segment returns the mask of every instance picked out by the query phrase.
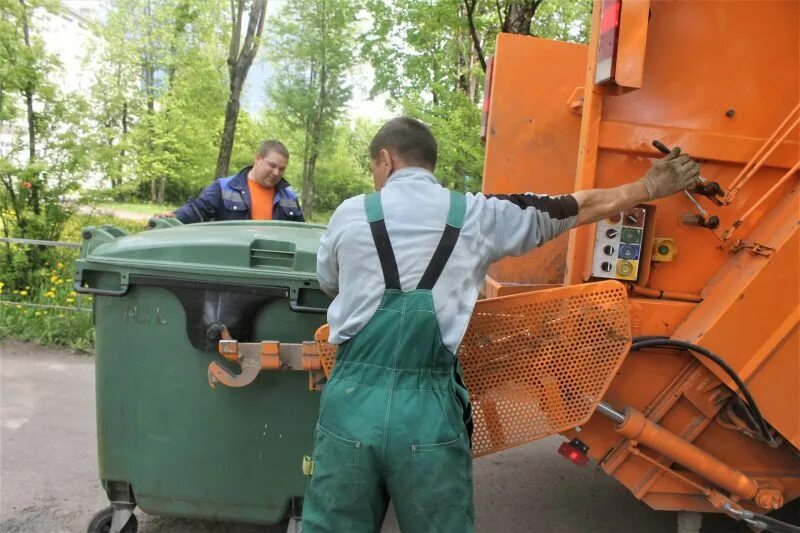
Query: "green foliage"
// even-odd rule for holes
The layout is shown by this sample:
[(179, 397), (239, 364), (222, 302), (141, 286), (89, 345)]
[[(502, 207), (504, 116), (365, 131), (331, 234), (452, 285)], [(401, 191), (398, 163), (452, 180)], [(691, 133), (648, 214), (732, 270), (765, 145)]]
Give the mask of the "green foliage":
[[(48, 248), (46, 262), (32, 272), (27, 284), (17, 285), (9, 281), (10, 271), (4, 269), (0, 275), (0, 338), (12, 338), (37, 342), (41, 344), (64, 346), (76, 351), (89, 352), (93, 346), (94, 329), (89, 311), (92, 306), (91, 296), (76, 294), (72, 288), (73, 265), (78, 255), (77, 249), (59, 248)], [(142, 230), (142, 223), (118, 219), (102, 214), (89, 216), (81, 215), (72, 216), (64, 225), (61, 239), (66, 242), (80, 242), (80, 232), (83, 227), (113, 224), (132, 234)], [(9, 245), (14, 256), (22, 255), (29, 246)]]
[[(0, 148), (0, 230), (3, 236), (50, 240), (57, 240), (76, 205), (71, 201), (80, 187), (87, 163), (87, 154), (81, 139), (85, 132), (83, 117), (88, 113), (83, 99), (59, 93), (52, 81), (60, 75), (60, 66), (43, 46), (39, 28), (35, 24), (42, 19), (37, 15), (58, 8), (53, 4), (38, 2), (17, 2), (2, 0), (0, 4), (0, 70), (3, 74), (0, 84), (0, 131), (14, 132), (10, 144)], [(48, 259), (50, 253), (37, 247), (18, 250), (7, 245), (0, 248), (0, 268), (4, 273), (6, 285), (16, 287), (29, 284), (33, 275)]]
[(0, 279), (0, 338), (13, 338), (37, 342), (41, 344), (66, 346), (76, 351), (90, 351), (93, 344), (93, 329), (91, 317), (91, 297), (78, 295), (72, 290), (71, 283), (72, 263), (77, 255), (72, 251), (57, 254), (61, 260), (44, 266), (32, 280), (30, 285), (10, 290)]
[(446, 186), (461, 190), (479, 190), (483, 163), (483, 149), (479, 137), (481, 114), (479, 106), (484, 78), (472, 44), (461, 0), (434, 0), (430, 2), (369, 0), (368, 9), (374, 24), (373, 31), (363, 40), (362, 53), (371, 63), (375, 71), (374, 94), (387, 92), (402, 113), (419, 118), (430, 126), (439, 144), (439, 159), (436, 175)]
[(347, 83), (346, 74), (356, 61), (351, 47), (356, 35), (356, 18), (360, 6), (356, 0), (298, 0), (288, 4), (286, 10), (275, 22), (274, 33), (277, 37), (269, 56), (277, 72), (269, 93), (275, 111), (292, 131), (303, 136), (295, 153), (302, 166), (302, 203), (307, 214), (312, 215), (315, 208), (319, 206), (316, 187), (317, 165), (322, 166), (331, 148), (337, 125), (351, 96), (351, 89)]
[(317, 179), (315, 204), (317, 209), (324, 212), (331, 213), (346, 199), (375, 189), (367, 165), (368, 167), (368, 146), (372, 136), (379, 126), (363, 121), (358, 121), (350, 127), (343, 125), (336, 128), (330, 152), (320, 162)]
[[(374, 26), (362, 42), (362, 54), (371, 64), (376, 74), (372, 94), (388, 93), (396, 107), (403, 113), (419, 118), (428, 124), (437, 138), (440, 152), (437, 175), (446, 186), (461, 190), (480, 191), (483, 162), (483, 147), (479, 139), (481, 115), (479, 107), (485, 81), (485, 74), (481, 66), (479, 48), (486, 58), (492, 54), (496, 36), (502, 25), (503, 6), (510, 6), (514, 1), (478, 3), (474, 15), (475, 32), (479, 39), (479, 46), (475, 44), (471, 34), (466, 3), (462, 0), (433, 0), (422, 2), (415, 0), (367, 0), (367, 8)], [(592, 4), (591, 0), (545, 0), (538, 6), (531, 27), (531, 33), (541, 37), (581, 42), (588, 40)]]
[[(148, 200), (154, 202), (181, 202), (212, 181), (227, 94), (226, 39), (225, 4), (214, 1), (197, 3), (186, 0), (114, 0), (102, 31), (102, 60), (93, 91), (92, 106), (95, 110), (93, 143), (95, 168), (115, 191), (114, 198), (121, 200)], [(242, 120), (247, 121), (246, 113), (242, 113)]]
[(463, 93), (452, 92), (444, 94), (437, 104), (412, 99), (404, 102), (404, 112), (425, 122), (430, 128), (437, 140), (439, 153), (436, 170), (436, 175), (443, 185), (454, 190), (476, 192), (480, 190), (483, 166), (484, 150), (479, 136), (481, 116), (481, 112)]
[(538, 7), (531, 29), (532, 34), (539, 37), (572, 42), (583, 43), (588, 43), (591, 24), (592, 0), (546, 0)]

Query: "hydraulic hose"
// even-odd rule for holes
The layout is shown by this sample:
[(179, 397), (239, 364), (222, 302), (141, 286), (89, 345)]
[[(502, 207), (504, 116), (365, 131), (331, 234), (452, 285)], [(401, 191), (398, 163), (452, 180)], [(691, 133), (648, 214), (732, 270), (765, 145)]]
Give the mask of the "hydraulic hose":
[(775, 519), (763, 514), (753, 513), (755, 518), (763, 522), (768, 526), (767, 530), (779, 533), (785, 532), (792, 533), (800, 533), (800, 527), (784, 522)]
[(766, 515), (756, 513), (732, 506), (733, 505), (727, 503), (723, 506), (722, 511), (729, 516), (737, 520), (741, 520), (754, 528), (758, 531), (768, 531), (776, 533), (800, 533), (800, 527), (792, 524), (775, 519)]
[(631, 350), (638, 350), (642, 348), (655, 347), (673, 347), (688, 350), (699, 354), (711, 360), (715, 363), (730, 376), (742, 393), (747, 403), (747, 408), (750, 413), (757, 423), (757, 428), (763, 439), (770, 444), (774, 444), (775, 440), (770, 433), (767, 425), (763, 417), (747, 387), (735, 371), (720, 357), (707, 349), (692, 343), (658, 336), (634, 337)]

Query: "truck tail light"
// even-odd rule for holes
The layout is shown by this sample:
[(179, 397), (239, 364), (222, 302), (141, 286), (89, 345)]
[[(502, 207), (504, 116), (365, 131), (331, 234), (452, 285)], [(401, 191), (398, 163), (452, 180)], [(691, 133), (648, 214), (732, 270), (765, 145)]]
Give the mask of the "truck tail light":
[(579, 466), (584, 466), (590, 461), (586, 454), (588, 451), (588, 446), (576, 438), (571, 441), (562, 443), (558, 449), (558, 453), (570, 460), (573, 463)]
[(602, 83), (614, 79), (616, 63), (616, 54), (618, 42), (622, 0), (603, 0), (601, 5), (600, 32), (597, 48), (597, 53), (595, 73), (595, 83)]

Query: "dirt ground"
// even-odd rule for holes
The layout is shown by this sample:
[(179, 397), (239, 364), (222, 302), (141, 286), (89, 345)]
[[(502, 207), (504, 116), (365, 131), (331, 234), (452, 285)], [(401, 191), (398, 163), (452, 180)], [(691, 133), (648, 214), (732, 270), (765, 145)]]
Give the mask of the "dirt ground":
[[(85, 531), (92, 514), (107, 505), (107, 499), (98, 482), (95, 448), (94, 375), (93, 358), (25, 343), (0, 341), (0, 532), (48, 533)], [(676, 531), (676, 514), (654, 511), (635, 499), (622, 487), (595, 467), (578, 468), (555, 453), (561, 437), (552, 437), (532, 444), (476, 460), (474, 474), (475, 482), (476, 530), (480, 532), (528, 533), (533, 532), (551, 533), (572, 532), (609, 533), (631, 532), (668, 533)], [(137, 510), (140, 532), (233, 532), (277, 531), (270, 528), (146, 516)], [(703, 533), (747, 531), (725, 517), (713, 517), (704, 521)], [(382, 531), (388, 533), (399, 531), (391, 514)]]

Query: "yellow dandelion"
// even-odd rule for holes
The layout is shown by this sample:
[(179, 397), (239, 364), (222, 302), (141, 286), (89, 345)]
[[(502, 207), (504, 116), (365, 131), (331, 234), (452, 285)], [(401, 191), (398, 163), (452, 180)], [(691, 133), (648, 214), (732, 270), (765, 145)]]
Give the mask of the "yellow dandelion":
[(56, 266), (57, 266), (58, 269), (62, 269), (64, 266), (64, 264), (60, 262), (58, 262)]
[(36, 316), (41, 316), (42, 313), (39, 311), (37, 311), (33, 314)]
[(63, 282), (63, 280), (59, 278), (55, 282), (55, 284), (60, 286)]
[(16, 308), (18, 309), (22, 309), (22, 306), (21, 305), (17, 305)]
[(58, 281), (58, 277), (56, 275), (52, 275), (50, 278), (50, 281), (54, 283), (55, 283), (57, 279)]
[(55, 298), (55, 292), (51, 291), (49, 291), (44, 295), (47, 297), (53, 299), (51, 298)]
[(72, 298), (67, 298), (66, 301), (66, 303), (73, 303), (74, 301), (74, 299)]
[(71, 291), (69, 294), (70, 297), (76, 297), (77, 295), (77, 293), (75, 291)]
[(19, 294), (20, 291), (19, 290), (15, 290), (14, 289), (13, 294)]
[(28, 295), (28, 291), (26, 290), (22, 290), (18, 292), (22, 296), (26, 296)]

